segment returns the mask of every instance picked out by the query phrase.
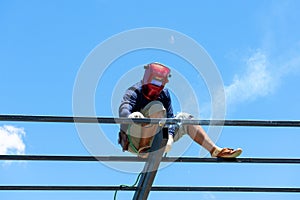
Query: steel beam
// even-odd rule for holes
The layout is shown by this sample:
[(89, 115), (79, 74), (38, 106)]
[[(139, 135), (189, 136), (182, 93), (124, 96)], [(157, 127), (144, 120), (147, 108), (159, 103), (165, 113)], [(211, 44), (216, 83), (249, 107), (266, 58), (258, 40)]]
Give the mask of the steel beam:
[(93, 123), (116, 124), (130, 124), (135, 123), (142, 124), (146, 123), (155, 124), (161, 123), (162, 121), (166, 124), (175, 124), (180, 123), (184, 125), (198, 125), (221, 126), (250, 126), (263, 127), (300, 127), (300, 120), (289, 120), (285, 121), (281, 120), (209, 120), (187, 119), (183, 119), (161, 118), (125, 118), (103, 117), (96, 117), (62, 116), (41, 116), (35, 115), (37, 116), (23, 115), (0, 115), (0, 121), (30, 122), (46, 122), (69, 123)]
[(155, 135), (152, 145), (150, 149), (150, 153), (146, 162), (140, 179), (138, 184), (137, 189), (133, 197), (133, 200), (145, 200), (147, 199), (151, 189), (158, 169), (167, 143), (168, 137), (168, 128), (164, 127)]

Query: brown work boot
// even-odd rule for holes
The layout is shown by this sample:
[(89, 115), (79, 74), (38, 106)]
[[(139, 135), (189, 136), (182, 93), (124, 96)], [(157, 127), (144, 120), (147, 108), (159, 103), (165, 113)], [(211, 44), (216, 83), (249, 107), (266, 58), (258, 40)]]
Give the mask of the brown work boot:
[(222, 148), (220, 152), (215, 156), (211, 156), (213, 157), (224, 158), (235, 158), (241, 155), (242, 151), (242, 150), (243, 149), (239, 148), (235, 150), (230, 148)]

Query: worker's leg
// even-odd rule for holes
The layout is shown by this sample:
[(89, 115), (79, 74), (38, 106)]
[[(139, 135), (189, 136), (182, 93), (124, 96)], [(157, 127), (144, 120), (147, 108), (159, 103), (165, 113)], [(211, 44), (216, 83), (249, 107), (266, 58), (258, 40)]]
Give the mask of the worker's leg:
[[(242, 152), (242, 150), (240, 149), (235, 150), (228, 148), (221, 148), (216, 145), (210, 138), (205, 131), (200, 125), (185, 125), (177, 128), (175, 136), (174, 141), (176, 141), (186, 133), (197, 143), (205, 148), (210, 153), (212, 157), (226, 157), (230, 158), (239, 156)], [(179, 113), (176, 117), (176, 118), (183, 119), (191, 119), (193, 118), (190, 114), (186, 113)]]
[[(158, 128), (158, 124), (148, 124), (143, 126), (142, 127), (142, 132), (139, 144), (139, 156), (143, 157), (147, 157), (148, 155), (147, 151), (148, 152), (152, 144), (153, 139), (155, 135), (159, 130)], [(142, 111), (142, 113), (146, 116), (144, 117), (153, 118), (163, 118), (166, 116), (166, 112), (161, 102), (157, 101), (152, 101), (154, 102), (150, 102)]]
[(188, 125), (187, 128), (187, 132), (190, 137), (197, 143), (202, 146), (212, 155), (215, 150), (218, 149), (220, 152), (221, 148), (215, 145), (215, 144), (209, 137), (203, 128), (199, 125)]
[[(183, 135), (187, 133), (195, 142), (204, 147), (207, 151), (211, 152), (215, 149), (218, 148), (214, 143), (208, 136), (204, 130), (200, 125), (182, 125), (184, 126), (177, 127), (176, 132), (174, 139), (174, 141), (176, 141), (180, 139)], [(193, 119), (193, 116), (187, 113), (180, 113), (176, 115), (177, 120), (178, 119)]]
[[(137, 153), (140, 157), (147, 157), (148, 155), (147, 153), (151, 147), (154, 136), (159, 130), (158, 129), (158, 124), (148, 124), (144, 125), (138, 124), (133, 124), (129, 126), (127, 133), (129, 139), (129, 143), (128, 150), (129, 151), (133, 153)], [(157, 101), (153, 101), (146, 105), (144, 109), (141, 110), (141, 114), (142, 113), (144, 117), (151, 118), (163, 118), (166, 116), (166, 112), (161, 102)]]
[[(159, 130), (158, 129), (158, 124), (147, 124), (149, 125), (142, 126), (142, 134), (140, 139), (139, 148), (139, 149), (144, 148), (150, 148), (150, 147), (152, 144), (153, 139), (155, 135)], [(149, 118), (164, 118), (164, 111), (161, 111), (154, 113), (149, 116)]]

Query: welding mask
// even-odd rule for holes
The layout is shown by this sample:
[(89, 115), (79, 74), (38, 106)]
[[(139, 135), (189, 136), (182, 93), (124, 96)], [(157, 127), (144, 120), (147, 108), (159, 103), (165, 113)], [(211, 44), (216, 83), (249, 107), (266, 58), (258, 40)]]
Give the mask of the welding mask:
[(142, 82), (142, 91), (144, 96), (149, 100), (156, 100), (159, 96), (165, 85), (168, 81), (168, 77), (170, 77), (170, 69), (167, 67), (159, 63), (151, 63), (145, 66), (145, 71), (144, 76)]

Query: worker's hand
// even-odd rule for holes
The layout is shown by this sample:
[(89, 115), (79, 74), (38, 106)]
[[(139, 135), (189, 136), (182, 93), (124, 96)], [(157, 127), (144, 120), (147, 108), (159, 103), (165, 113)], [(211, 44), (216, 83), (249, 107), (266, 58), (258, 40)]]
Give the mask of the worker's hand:
[(132, 118), (144, 118), (143, 114), (139, 112), (134, 112), (132, 113), (127, 117)]
[(173, 135), (169, 134), (167, 144), (165, 148), (165, 153), (168, 153), (171, 149), (174, 142)]

